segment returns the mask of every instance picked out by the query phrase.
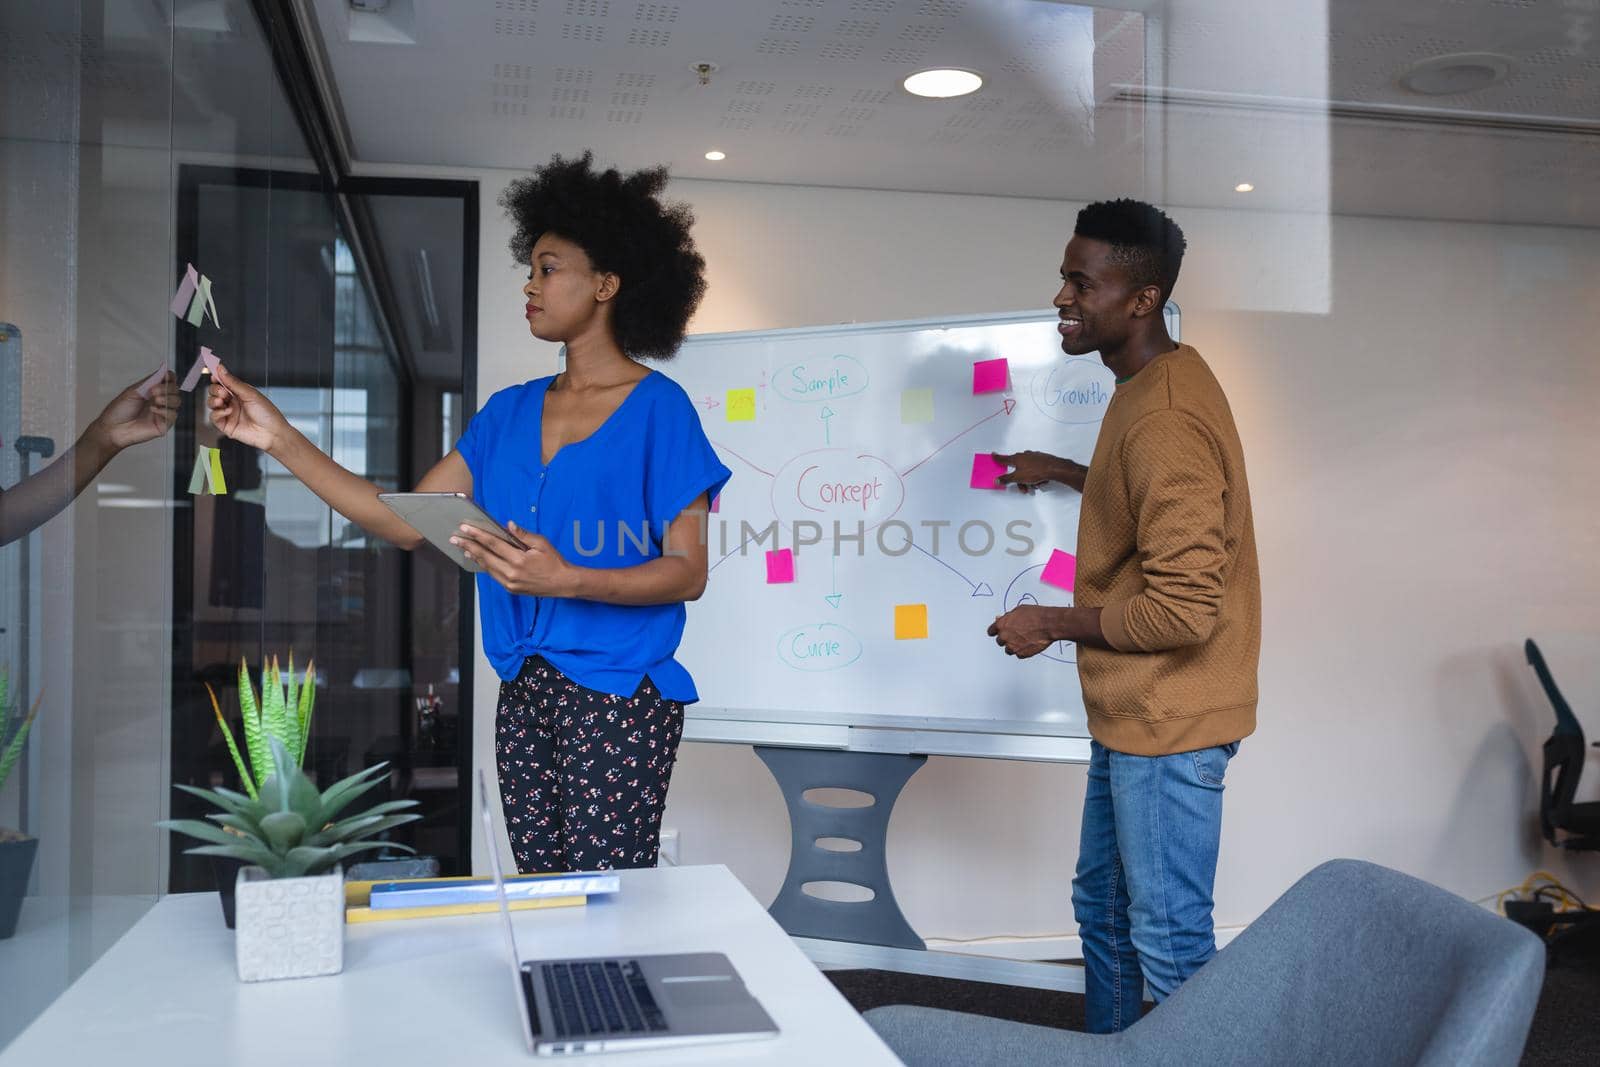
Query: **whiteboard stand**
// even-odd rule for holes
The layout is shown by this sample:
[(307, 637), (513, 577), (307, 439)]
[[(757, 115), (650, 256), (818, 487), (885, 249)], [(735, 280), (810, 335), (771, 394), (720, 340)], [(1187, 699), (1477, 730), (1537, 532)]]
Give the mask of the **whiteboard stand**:
[[(790, 936), (870, 944), (919, 950), (926, 947), (902, 914), (890, 883), (886, 860), (887, 831), (893, 806), (907, 780), (926, 763), (926, 756), (815, 750), (800, 748), (756, 746), (754, 751), (777, 779), (788, 809), (792, 838), (789, 867), (780, 892), (768, 911)], [(804, 887), (817, 881), (846, 883), (870, 890), (872, 897), (864, 901), (839, 901), (808, 894)], [(831, 787), (858, 791), (872, 797), (870, 805), (851, 807), (824, 804), (805, 798), (808, 790)], [(829, 839), (855, 844), (849, 852), (826, 848), (821, 842)]]

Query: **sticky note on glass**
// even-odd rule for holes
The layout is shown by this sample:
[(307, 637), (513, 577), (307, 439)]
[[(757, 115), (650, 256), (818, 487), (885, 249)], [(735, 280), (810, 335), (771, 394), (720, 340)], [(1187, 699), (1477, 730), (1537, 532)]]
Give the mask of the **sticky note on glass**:
[(192, 392), (198, 384), (203, 370), (209, 370), (214, 374), (219, 361), (208, 347), (202, 347), (198, 356), (180, 385), (181, 391)]
[(729, 422), (754, 421), (756, 416), (756, 391), (752, 389), (737, 389), (726, 391), (726, 417)]
[(1070, 591), (1074, 590), (1077, 562), (1075, 556), (1061, 550), (1054, 550), (1039, 579), (1043, 582)]
[(220, 460), (220, 449), (200, 445), (188, 488), (188, 494), (197, 495), (205, 491), (217, 495), (227, 495), (227, 488)]
[(192, 264), (187, 264), (185, 274), (170, 305), (172, 314), (180, 318), (184, 318), (189, 314), (198, 286), (198, 274)]
[(896, 605), (894, 609), (894, 636), (896, 640), (926, 639), (928, 635), (927, 606), (923, 604), (910, 604), (908, 605)]
[(973, 363), (973, 395), (1006, 390), (1008, 379), (1008, 361), (1004, 357), (981, 361)]
[(206, 306), (206, 296), (197, 288), (187, 312), (185, 319), (192, 325), (198, 326), (203, 323)]
[(934, 397), (932, 388), (904, 389), (901, 394), (901, 420), (903, 424), (931, 423), (934, 419)]
[(209, 464), (211, 479), (210, 491), (216, 495), (226, 495), (228, 490), (226, 484), (220, 459), (220, 450), (216, 448), (209, 448)]
[[(215, 327), (220, 328), (220, 323), (218, 317), (215, 303), (212, 296), (210, 279), (202, 274), (199, 279), (199, 284), (196, 303), (203, 309), (203, 313), (209, 314)], [(192, 322), (194, 320), (195, 310), (192, 306), (190, 314)]]
[(767, 580), (768, 584), (790, 583), (794, 581), (794, 562), (791, 548), (771, 551), (766, 552)]
[(975, 489), (1004, 489), (1004, 486), (997, 484), (995, 480), (1009, 470), (1007, 466), (994, 460), (991, 453), (984, 452), (975, 454), (973, 463), (970, 486)]

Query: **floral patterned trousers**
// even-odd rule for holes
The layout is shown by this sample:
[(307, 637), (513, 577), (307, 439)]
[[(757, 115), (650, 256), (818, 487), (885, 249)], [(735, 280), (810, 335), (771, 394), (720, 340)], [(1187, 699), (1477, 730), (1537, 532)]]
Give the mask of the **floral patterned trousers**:
[(657, 861), (660, 823), (683, 726), (683, 703), (664, 699), (647, 676), (630, 698), (579, 686), (540, 656), (528, 657), (517, 679), (501, 683), (496, 720), (496, 759), (504, 815), (519, 873), (654, 867)]

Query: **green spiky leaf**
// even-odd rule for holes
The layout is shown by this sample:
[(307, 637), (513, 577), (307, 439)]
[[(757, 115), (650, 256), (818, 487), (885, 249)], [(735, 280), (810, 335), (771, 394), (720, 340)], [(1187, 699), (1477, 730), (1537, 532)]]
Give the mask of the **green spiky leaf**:
[(245, 661), (241, 657), (238, 680), (238, 697), (240, 705), (243, 731), (258, 793), (262, 784), (272, 772), (271, 754), (266, 743), (259, 707)]
[(320, 825), (331, 821), (353, 801), (380, 784), (387, 772), (388, 763), (384, 762), (352, 775), (336, 783), (322, 794), (323, 806), (317, 821)]
[(261, 831), (274, 852), (280, 854), (285, 854), (301, 845), (306, 835), (307, 825), (305, 819), (293, 811), (280, 811), (270, 814), (261, 820)]
[(292, 755), (299, 729), (291, 730), (285, 704), (283, 685), (277, 659), (274, 655), (269, 665), (263, 668), (261, 695), (262, 728), (266, 734), (283, 742), (286, 755), (281, 760), (273, 749), (274, 769), (286, 766), (299, 767), (301, 762)]
[(43, 699), (43, 693), (41, 692), (26, 717), (16, 729), (0, 756), (0, 787), (3, 787), (20, 756)]
[(205, 686), (211, 701), (216, 719), (245, 790), (253, 798), (257, 796), (257, 788), (237, 746), (233, 733), (224, 718), (214, 690), (208, 681)]
[(196, 797), (230, 813), (257, 819), (266, 813), (266, 809), (257, 801), (247, 796), (222, 789), (210, 790), (179, 783), (174, 784), (174, 788)]
[(220, 856), (240, 860), (249, 864), (260, 866), (274, 877), (282, 877), (273, 871), (281, 867), (279, 859), (270, 849), (241, 840), (238, 844), (223, 846), (214, 845), (191, 848), (184, 851), (186, 855)]
[(316, 687), (315, 664), (314, 658), (308, 663), (303, 686), (300, 690), (296, 707), (300, 736), (300, 747), (302, 766), (305, 752), (308, 747)]
[(172, 830), (200, 840), (222, 845), (246, 845), (251, 840), (229, 832), (223, 828), (201, 820), (180, 819), (178, 820), (163, 820), (155, 824), (159, 827)]

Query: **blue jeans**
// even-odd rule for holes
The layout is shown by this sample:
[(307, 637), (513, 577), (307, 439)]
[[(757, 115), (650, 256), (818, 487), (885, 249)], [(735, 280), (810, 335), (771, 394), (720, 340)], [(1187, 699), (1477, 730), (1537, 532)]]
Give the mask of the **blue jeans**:
[(1220, 834), (1224, 775), (1238, 743), (1155, 758), (1114, 752), (1092, 741), (1073, 902), (1085, 959), (1087, 1031), (1113, 1034), (1140, 1020), (1145, 982), (1158, 1004), (1214, 955), (1213, 892)]

